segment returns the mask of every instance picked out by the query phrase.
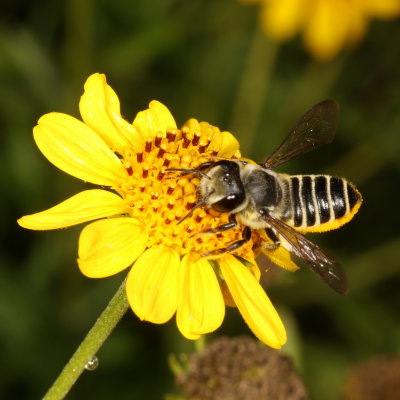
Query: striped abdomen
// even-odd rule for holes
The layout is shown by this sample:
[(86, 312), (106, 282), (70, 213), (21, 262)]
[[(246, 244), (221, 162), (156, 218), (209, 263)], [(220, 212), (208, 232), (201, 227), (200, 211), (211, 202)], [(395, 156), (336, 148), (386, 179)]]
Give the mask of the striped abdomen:
[(304, 232), (321, 231), (329, 230), (337, 228), (349, 221), (358, 210), (361, 204), (362, 200), (361, 196), (355, 186), (343, 178), (326, 175), (294, 175), (289, 177), (289, 183), (292, 212), (292, 218), (286, 222)]

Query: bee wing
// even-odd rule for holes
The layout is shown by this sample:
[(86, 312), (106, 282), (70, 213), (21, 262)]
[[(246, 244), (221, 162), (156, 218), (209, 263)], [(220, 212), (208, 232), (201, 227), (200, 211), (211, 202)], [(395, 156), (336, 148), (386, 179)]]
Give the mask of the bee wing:
[(331, 143), (335, 135), (338, 123), (338, 112), (339, 108), (337, 102), (333, 100), (327, 100), (317, 104), (304, 114), (293, 129), (284, 140), (278, 148), (261, 162), (262, 166), (268, 168), (274, 168), (298, 156), (306, 153), (324, 144)]
[(263, 216), (265, 220), (276, 233), (289, 243), (292, 248), (292, 252), (297, 256), (306, 262), (310, 269), (321, 278), (324, 283), (340, 294), (345, 294), (347, 291), (347, 282), (345, 273), (338, 261), (308, 239), (301, 233), (297, 231), (282, 221), (274, 218), (268, 215)]

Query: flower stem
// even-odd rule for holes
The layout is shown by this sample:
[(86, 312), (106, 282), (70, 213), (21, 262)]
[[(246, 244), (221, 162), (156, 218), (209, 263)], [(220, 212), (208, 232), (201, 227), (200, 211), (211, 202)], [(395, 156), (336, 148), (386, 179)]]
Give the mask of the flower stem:
[(252, 37), (243, 73), (241, 78), (233, 107), (232, 118), (230, 125), (230, 131), (236, 135), (240, 135), (241, 150), (243, 154), (250, 153), (261, 118), (263, 109), (277, 57), (279, 45), (268, 39), (258, 26), (256, 27)]
[(99, 349), (117, 324), (128, 309), (128, 304), (125, 292), (125, 279), (114, 296), (88, 333), (87, 335), (46, 394), (43, 399), (46, 400), (54, 400), (63, 399), (70, 390), (85, 368), (86, 364), (94, 357)]

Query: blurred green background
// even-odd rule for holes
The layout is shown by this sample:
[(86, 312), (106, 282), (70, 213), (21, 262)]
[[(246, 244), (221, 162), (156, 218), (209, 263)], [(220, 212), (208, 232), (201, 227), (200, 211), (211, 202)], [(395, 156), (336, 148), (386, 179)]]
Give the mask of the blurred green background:
[[(36, 399), (44, 394), (120, 284), (125, 274), (102, 280), (90, 280), (81, 275), (76, 264), (77, 242), (81, 226), (59, 231), (33, 232), (17, 227), (16, 218), (45, 209), (85, 188), (85, 184), (57, 170), (40, 153), (33, 142), (32, 129), (41, 115), (51, 111), (65, 112), (78, 117), (78, 101), (89, 73), (103, 72), (120, 97), (123, 113), (129, 121), (153, 99), (158, 99), (169, 107), (179, 126), (191, 116), (231, 131), (242, 141), (244, 156), (260, 160), (281, 141), (301, 115), (314, 104), (327, 98), (335, 98), (341, 105), (340, 126), (334, 143), (280, 167), (279, 171), (291, 173), (326, 173), (345, 176), (358, 186), (364, 197), (364, 205), (354, 220), (340, 230), (311, 237), (341, 260), (348, 274), (350, 293), (342, 297), (332, 292), (305, 268), (296, 273), (278, 272), (265, 280), (268, 294), (287, 322), (289, 341), (285, 350), (293, 356), (313, 399), (340, 399), (351, 366), (377, 355), (397, 355), (400, 350), (399, 308), (400, 304), (400, 215), (398, 211), (400, 175), (400, 21), (373, 22), (363, 43), (353, 52), (343, 54), (330, 62), (320, 63), (311, 60), (299, 38), (278, 47), (260, 33), (257, 22), (257, 8), (243, 6), (232, 0), (204, 1), (156, 0), (152, 2), (119, 0), (46, 2), (3, 1), (0, 7), (0, 152), (2, 192), (1, 198), (0, 309), (0, 398)], [(166, 393), (178, 393), (166, 360), (169, 354), (193, 351), (195, 345), (178, 334), (174, 321), (162, 326), (139, 322), (129, 311), (98, 354), (100, 364), (97, 370), (84, 373), (69, 395), (70, 399), (160, 399)], [(236, 310), (229, 309), (223, 326), (216, 334), (237, 335), (249, 332)]]

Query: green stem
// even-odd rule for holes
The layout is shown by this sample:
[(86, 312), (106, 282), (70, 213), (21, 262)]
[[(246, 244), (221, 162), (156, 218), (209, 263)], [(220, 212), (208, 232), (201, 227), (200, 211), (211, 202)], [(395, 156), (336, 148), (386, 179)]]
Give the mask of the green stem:
[(44, 397), (44, 400), (54, 400), (63, 399), (70, 390), (84, 370), (87, 363), (93, 359), (99, 349), (125, 313), (128, 308), (128, 304), (125, 292), (125, 280), (95, 323), (87, 335)]
[(241, 149), (242, 155), (250, 152), (260, 121), (267, 92), (269, 88), (271, 78), (277, 56), (279, 46), (267, 38), (260, 28), (256, 28), (250, 46), (243, 74), (240, 81), (233, 108), (230, 130), (233, 134), (240, 137)]

